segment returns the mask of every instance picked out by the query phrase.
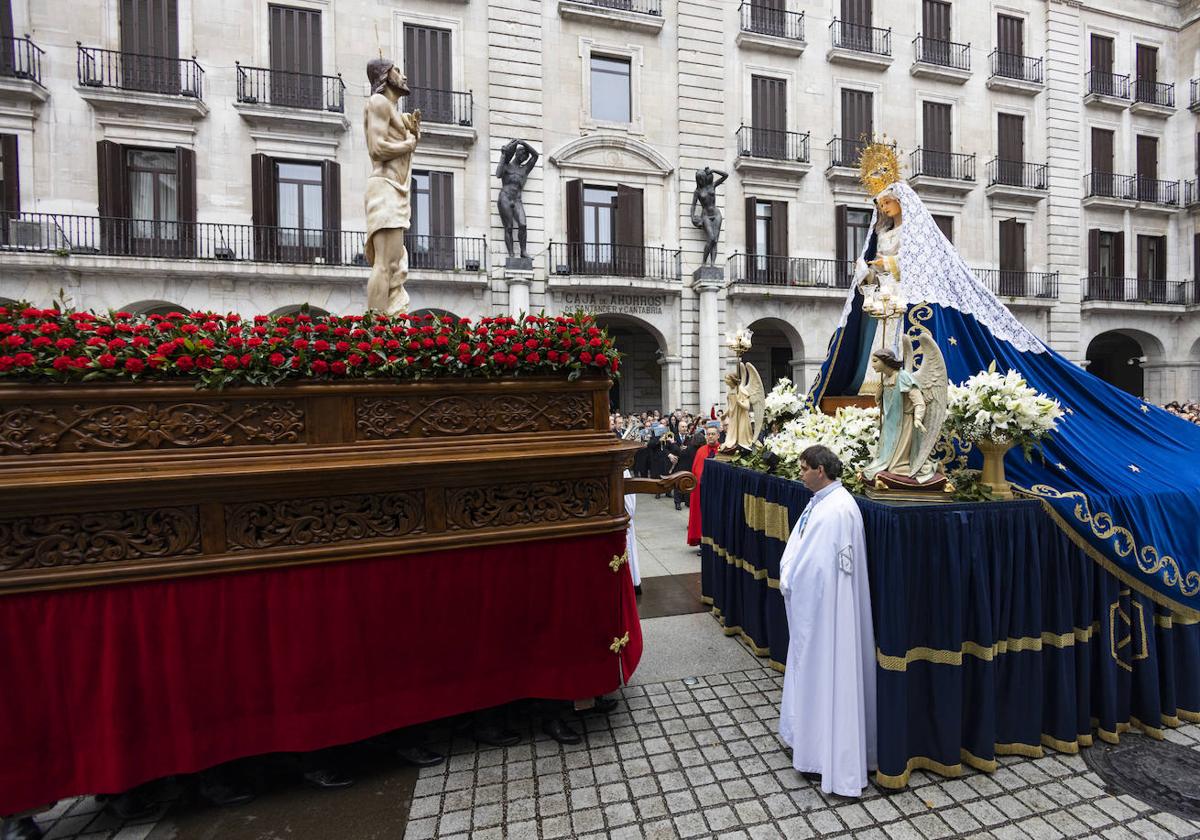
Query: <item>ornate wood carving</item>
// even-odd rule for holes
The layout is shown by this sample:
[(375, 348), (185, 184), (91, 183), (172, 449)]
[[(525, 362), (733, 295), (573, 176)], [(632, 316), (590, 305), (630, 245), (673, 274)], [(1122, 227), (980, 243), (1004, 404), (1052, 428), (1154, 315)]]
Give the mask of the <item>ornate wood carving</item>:
[(260, 399), (233, 401), (112, 404), (66, 404), (22, 406), (0, 413), (0, 454), (33, 454), (41, 452), (83, 452), (298, 443), (304, 438), (305, 413), (297, 401)]
[(198, 508), (193, 506), (78, 513), (51, 514), (0, 520), (0, 571), (114, 563), (128, 561), (201, 554), (199, 518)]
[(255, 502), (225, 506), (227, 546), (229, 551), (244, 551), (286, 546), (304, 546), (383, 538), (393, 538), (424, 531), (424, 492), (419, 490), (391, 493), (365, 494)]
[(609, 483), (607, 478), (583, 478), (488, 485), (453, 489), (447, 492), (447, 526), (449, 530), (465, 530), (489, 527), (521, 525), (535, 522), (546, 523), (606, 515), (609, 503)]
[(359, 439), (372, 440), (425, 436), (455, 436), (496, 433), (587, 430), (593, 427), (593, 401), (590, 393), (549, 392), (518, 395), (453, 395), (432, 399), (417, 397), (365, 397), (356, 401), (356, 427)]

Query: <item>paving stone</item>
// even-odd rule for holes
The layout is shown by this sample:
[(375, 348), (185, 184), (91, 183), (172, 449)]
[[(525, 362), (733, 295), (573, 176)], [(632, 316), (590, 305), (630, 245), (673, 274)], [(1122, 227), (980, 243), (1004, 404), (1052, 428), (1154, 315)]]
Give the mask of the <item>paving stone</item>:
[(779, 829), (787, 840), (800, 840), (817, 836), (812, 828), (803, 817), (795, 817), (780, 822)]
[(891, 840), (924, 840), (922, 835), (912, 824), (902, 821), (892, 823), (885, 827), (885, 832)]
[(570, 796), (570, 806), (573, 811), (588, 808), (593, 808), (599, 806), (599, 792), (597, 788), (590, 787), (572, 789)]
[(541, 820), (540, 825), (541, 833), (542, 837), (548, 840), (552, 838), (565, 837), (569, 836), (571, 832), (571, 824), (569, 819), (565, 816), (559, 816)]
[(773, 824), (768, 823), (764, 824), (752, 826), (748, 830), (749, 837), (753, 840), (785, 840), (785, 835)]
[(503, 820), (503, 807), (500, 805), (489, 805), (481, 807), (474, 808), (472, 819), (472, 827), (476, 829), (489, 827), (497, 825)]
[(573, 831), (577, 834), (603, 829), (604, 823), (602, 812), (597, 808), (591, 808), (578, 811), (573, 811), (571, 815), (571, 823)]
[(534, 819), (536, 816), (536, 802), (531, 798), (526, 798), (522, 799), (508, 799), (506, 806), (506, 822), (521, 822)]
[(974, 806), (958, 806), (953, 808), (938, 810), (937, 815), (948, 824), (958, 834), (968, 833), (980, 829), (980, 824), (970, 815), (970, 809)]
[(673, 814), (679, 814), (696, 809), (698, 805), (694, 796), (689, 790), (682, 790), (669, 793), (665, 797), (668, 810)]
[(561, 794), (538, 797), (537, 802), (539, 814), (543, 817), (565, 814), (568, 809), (568, 802), (566, 796)]
[(768, 815), (763, 805), (756, 801), (736, 802), (734, 809), (737, 815), (739, 823), (747, 826), (766, 821), (768, 819)]
[(838, 819), (832, 810), (825, 809), (809, 811), (805, 816), (809, 823), (817, 833), (823, 835), (837, 832), (844, 831), (845, 827)]
[(701, 807), (708, 807), (728, 802), (728, 798), (725, 794), (720, 785), (714, 783), (695, 788), (693, 792), (697, 799)]
[(675, 817), (674, 822), (675, 827), (680, 837), (687, 838), (698, 836), (707, 833), (708, 829), (702, 815), (698, 812), (694, 812)]
[(643, 840), (644, 835), (640, 826), (634, 825), (627, 825), (614, 829), (608, 833), (609, 840)]
[(456, 811), (442, 814), (438, 824), (438, 834), (441, 835), (468, 830), (471, 825), (471, 811)]
[(1136, 816), (1136, 812), (1130, 808), (1113, 796), (1102, 796), (1091, 803), (1116, 821), (1121, 822), (1132, 819)]
[(409, 809), (409, 819), (411, 820), (429, 817), (435, 817), (440, 813), (442, 800), (442, 796), (430, 796), (414, 798)]
[(728, 799), (735, 800), (748, 798), (756, 796), (754, 789), (747, 780), (738, 778), (720, 784)]
[(444, 802), (440, 810), (451, 811), (471, 808), (474, 803), (474, 791), (470, 789), (458, 790), (448, 792), (443, 798)]
[(640, 819), (644, 821), (650, 820), (656, 817), (661, 817), (667, 815), (667, 809), (665, 798), (661, 796), (655, 795), (636, 799), (634, 803)]
[(624, 801), (628, 801), (630, 798), (629, 788), (623, 783), (616, 783), (602, 786), (599, 790), (600, 801), (605, 804)]
[(404, 840), (431, 840), (437, 836), (437, 831), (438, 821), (437, 817), (430, 817), (417, 819), (413, 819), (410, 814), (410, 818), (405, 829)]

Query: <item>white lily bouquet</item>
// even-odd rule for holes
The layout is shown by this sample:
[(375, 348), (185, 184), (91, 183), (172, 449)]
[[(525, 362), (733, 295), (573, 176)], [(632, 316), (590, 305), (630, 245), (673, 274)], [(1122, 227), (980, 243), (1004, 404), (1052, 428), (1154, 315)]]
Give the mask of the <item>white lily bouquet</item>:
[(764, 419), (767, 426), (776, 423), (784, 423), (795, 418), (806, 410), (806, 398), (797, 392), (793, 383), (788, 378), (780, 378), (774, 387), (764, 398)]
[(845, 475), (855, 475), (870, 461), (879, 437), (879, 412), (877, 408), (842, 407), (832, 416), (814, 410), (806, 405), (798, 416), (785, 424), (780, 432), (765, 439), (763, 446), (780, 458), (780, 467), (776, 469), (780, 474), (798, 476), (800, 455), (810, 446), (820, 444), (829, 447), (843, 463)]
[(1033, 447), (1058, 426), (1057, 422), (1064, 414), (1058, 402), (1030, 387), (1018, 371), (1011, 370), (1004, 374), (994, 371), (994, 362), (992, 367), (971, 377), (961, 385), (950, 385), (947, 426), (964, 441), (1019, 445), (1028, 458)]

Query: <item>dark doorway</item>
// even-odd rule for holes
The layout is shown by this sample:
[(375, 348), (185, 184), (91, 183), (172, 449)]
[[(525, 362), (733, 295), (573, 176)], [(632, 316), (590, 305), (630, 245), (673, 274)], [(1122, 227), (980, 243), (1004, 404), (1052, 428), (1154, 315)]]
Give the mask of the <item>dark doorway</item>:
[(1101, 379), (1139, 398), (1144, 397), (1144, 373), (1140, 361), (1144, 354), (1141, 345), (1134, 339), (1124, 334), (1116, 332), (1106, 332), (1096, 337), (1088, 346), (1086, 357), (1089, 363), (1087, 370)]

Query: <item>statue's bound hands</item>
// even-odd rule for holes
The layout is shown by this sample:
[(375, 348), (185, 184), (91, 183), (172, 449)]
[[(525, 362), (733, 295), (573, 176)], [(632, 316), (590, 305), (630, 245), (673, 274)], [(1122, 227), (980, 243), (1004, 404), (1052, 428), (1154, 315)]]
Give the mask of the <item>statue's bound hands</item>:
[(921, 432), (925, 432), (926, 428), (924, 424), (922, 419), (914, 419), (914, 427)]

